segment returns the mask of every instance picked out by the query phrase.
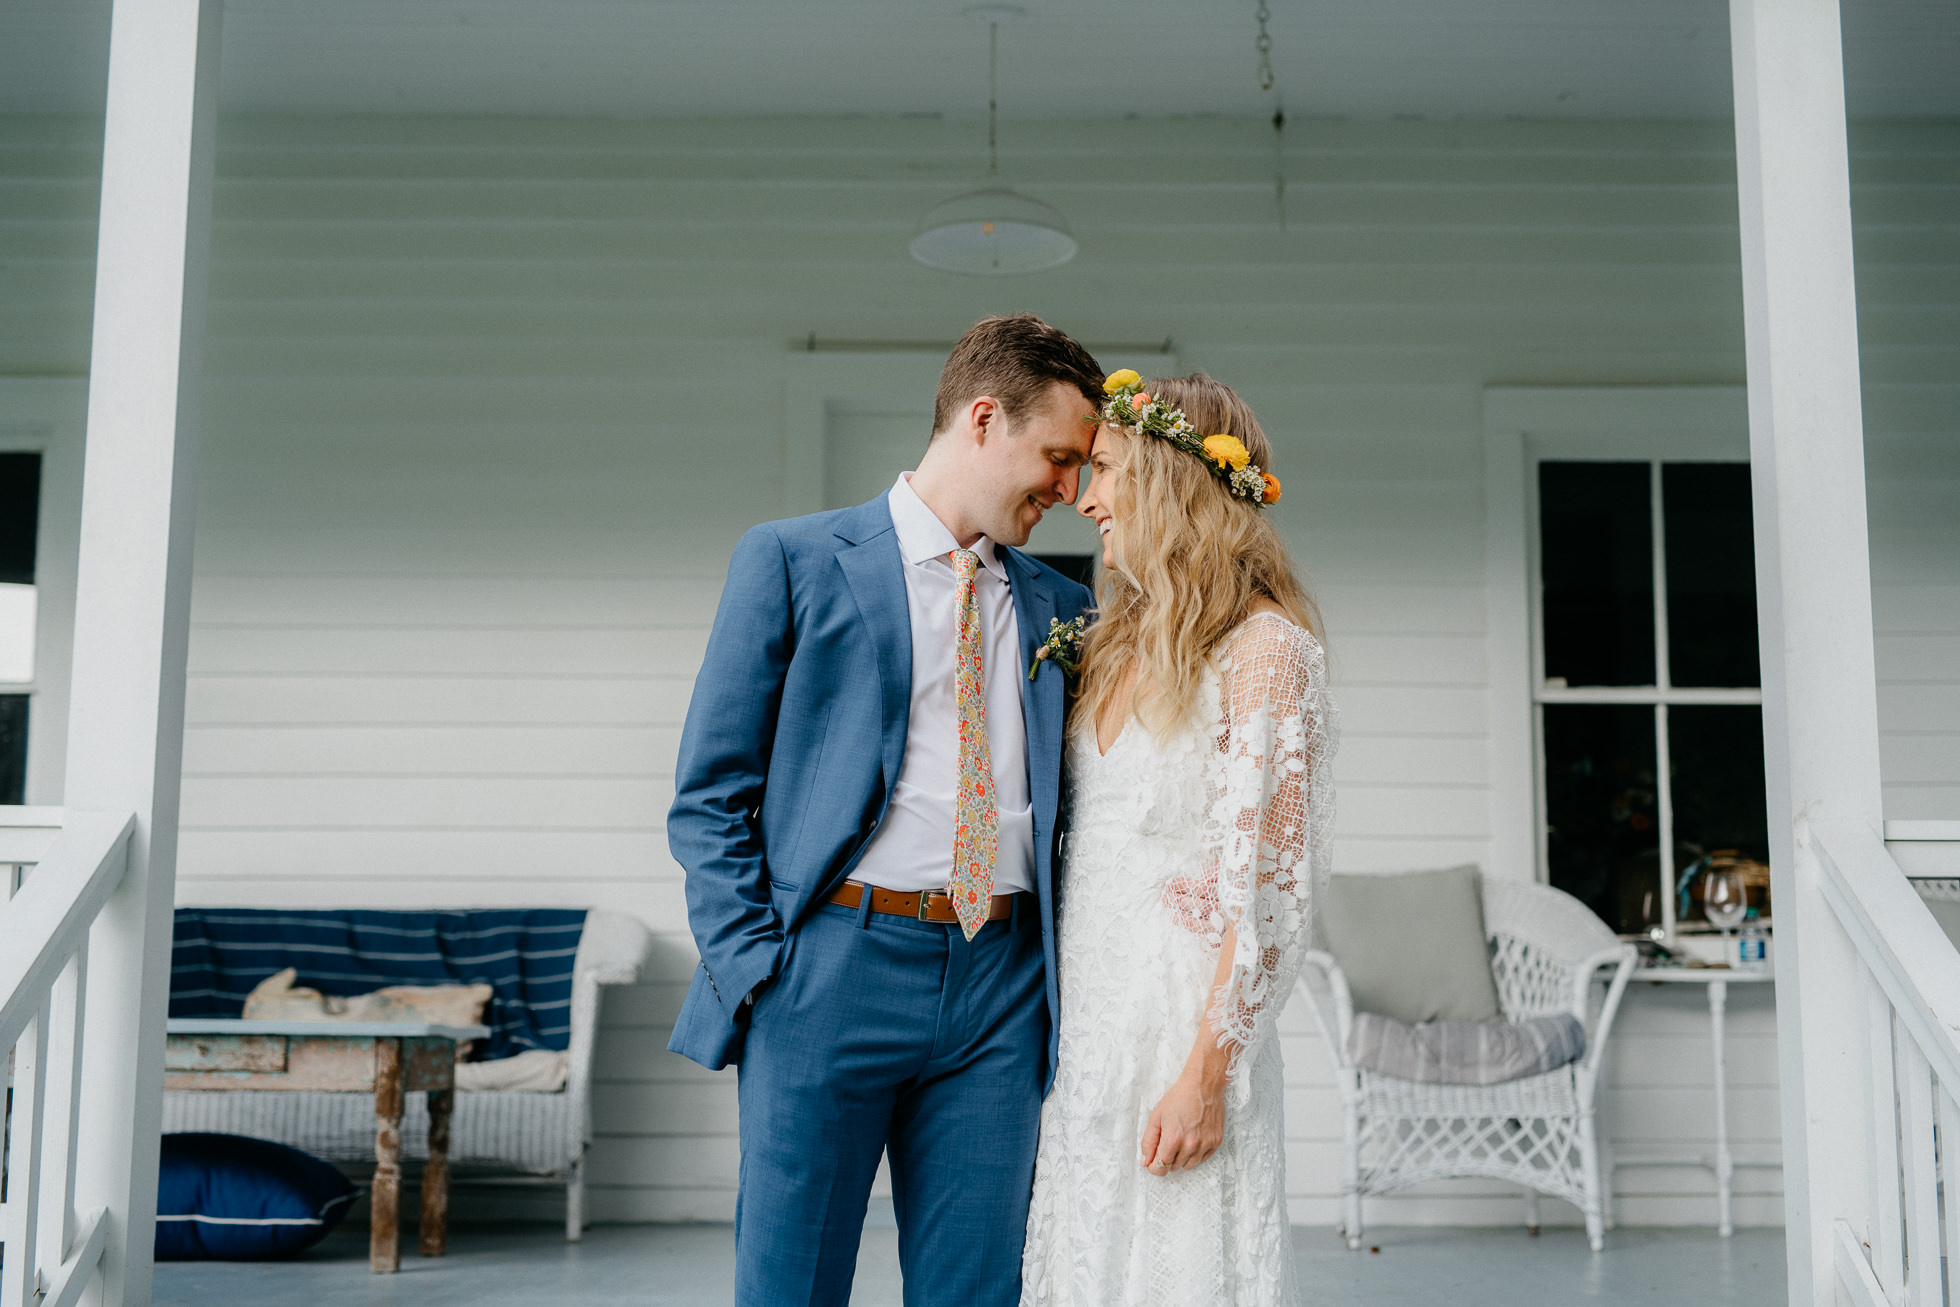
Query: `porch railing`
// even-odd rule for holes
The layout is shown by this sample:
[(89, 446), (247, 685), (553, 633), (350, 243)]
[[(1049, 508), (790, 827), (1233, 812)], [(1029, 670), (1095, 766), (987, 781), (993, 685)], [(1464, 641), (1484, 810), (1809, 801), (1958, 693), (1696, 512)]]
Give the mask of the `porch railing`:
[[(125, 874), (132, 816), (45, 808), (0, 807), (0, 888), (12, 890), (0, 908), (0, 1049), (10, 1050), (4, 1140), (0, 1144), (0, 1307), (74, 1307), (93, 1277), (101, 1258), (111, 1216), (105, 1207), (77, 1208), (77, 1145), (85, 1125), (79, 1118), (82, 1040), (87, 1013), (85, 977), (91, 927)], [(89, 1066), (90, 1076), (134, 1076), (132, 1046), (130, 1066)]]
[(1823, 894), (1856, 951), (1868, 1020), (1870, 1095), (1867, 1236), (1841, 1218), (1833, 1227), (1834, 1260), (1841, 1287), (1859, 1307), (1933, 1307), (1953, 1302), (1946, 1266), (1960, 1270), (1960, 952), (1956, 950), (1875, 831), (1823, 824), (1798, 831), (1799, 856), (1815, 856)]

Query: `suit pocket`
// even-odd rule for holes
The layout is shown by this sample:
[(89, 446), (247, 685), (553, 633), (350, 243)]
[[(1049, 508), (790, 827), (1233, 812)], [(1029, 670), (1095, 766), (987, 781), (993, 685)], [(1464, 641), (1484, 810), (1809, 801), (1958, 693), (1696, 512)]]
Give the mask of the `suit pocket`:
[(772, 973), (762, 984), (751, 1005), (750, 1018), (751, 1023), (769, 1006), (771, 997), (783, 987), (796, 952), (796, 945), (801, 929), (788, 933), (779, 951), (778, 958)]

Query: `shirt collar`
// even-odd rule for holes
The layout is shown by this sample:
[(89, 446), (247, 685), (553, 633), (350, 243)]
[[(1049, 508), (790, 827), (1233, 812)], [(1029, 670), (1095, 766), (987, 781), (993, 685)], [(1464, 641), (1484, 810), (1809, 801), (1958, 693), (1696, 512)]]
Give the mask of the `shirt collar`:
[[(909, 484), (912, 473), (908, 471), (900, 474), (888, 495), (888, 502), (901, 555), (905, 562), (916, 565), (947, 556), (959, 546), (955, 538), (929, 507), (919, 497)], [(982, 535), (972, 547), (983, 567), (1005, 583), (1009, 579), (1004, 564), (1000, 559), (995, 542)]]

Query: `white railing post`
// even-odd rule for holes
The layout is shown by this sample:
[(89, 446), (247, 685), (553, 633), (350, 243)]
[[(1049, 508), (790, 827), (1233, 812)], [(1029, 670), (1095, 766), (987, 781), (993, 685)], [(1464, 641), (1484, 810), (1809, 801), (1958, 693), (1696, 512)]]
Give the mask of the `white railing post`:
[(81, 1210), (107, 1209), (98, 1301), (111, 1307), (149, 1302), (180, 781), (193, 510), (208, 258), (220, 9), (218, 0), (113, 0), (64, 804), (136, 814), (126, 876), (95, 924), (88, 953), (75, 1202)]
[(41, 1205), (39, 1243), (35, 1259), (41, 1267), (59, 1267), (73, 1249), (80, 1226), (75, 1204), (75, 1168), (78, 1144), (76, 1112), (80, 1090), (79, 1063), (86, 1005), (85, 984), (88, 942), (84, 939), (52, 988), (49, 1065), (55, 1074), (44, 1083), (44, 1111), (47, 1136), (61, 1147), (61, 1156), (54, 1158), (39, 1197)]
[(1799, 826), (1822, 873), (1819, 886), (1845, 938), (1857, 953), (1867, 998), (1871, 1117), (1861, 1134), (1868, 1152), (1867, 1211), (1834, 1217), (1830, 1236), (1838, 1285), (1856, 1307), (1950, 1307), (1949, 1267), (1960, 1231), (1953, 1194), (1960, 1191), (1960, 1111), (1955, 1111), (1951, 1095), (1960, 1082), (1960, 954), (1892, 856), (1866, 827), (1839, 823)]
[(0, 1307), (76, 1307), (83, 1290), (95, 1283), (105, 1231), (103, 1207), (76, 1210), (75, 1170), (81, 1127), (76, 1108), (81, 1083), (80, 1044), (86, 1021), (85, 975), (90, 931), (126, 873), (133, 816), (8, 806), (0, 808), (0, 866), (31, 866), (33, 874), (0, 911), (0, 1056), (10, 1051), (15, 1059), (5, 1160), (7, 1181), (0, 1207)]
[(1866, 1025), (1872, 1118), (1864, 1142), (1868, 1152), (1867, 1179), (1872, 1219), (1864, 1241), (1874, 1275), (1883, 1285), (1903, 1284), (1905, 1266), (1900, 1201), (1896, 1071), (1897, 1059), (1895, 1020), (1889, 998), (1868, 965), (1858, 967), (1867, 1012)]
[[(0, 1222), (0, 1242), (8, 1248), (25, 1250), (37, 1247), (45, 1124), (43, 1108), (47, 1064), (50, 1005), (44, 996), (28, 1029), (13, 1047), (13, 1077), (14, 1099), (8, 1125), (8, 1203), (1, 1209), (6, 1219)], [(21, 1255), (7, 1259), (0, 1269), (0, 1307), (32, 1307), (41, 1289), (34, 1257)]]
[(1868, 1236), (1867, 1157), (1873, 1079), (1865, 1063), (1867, 1007), (1855, 952), (1821, 894), (1817, 856), (1796, 833), (1797, 819), (1827, 817), (1878, 832), (1882, 820), (1849, 183), (1837, 0), (1730, 0), (1766, 761), (1777, 951), (1777, 996), (1790, 1302), (1804, 1307), (1836, 1301), (1834, 1221), (1844, 1217)]

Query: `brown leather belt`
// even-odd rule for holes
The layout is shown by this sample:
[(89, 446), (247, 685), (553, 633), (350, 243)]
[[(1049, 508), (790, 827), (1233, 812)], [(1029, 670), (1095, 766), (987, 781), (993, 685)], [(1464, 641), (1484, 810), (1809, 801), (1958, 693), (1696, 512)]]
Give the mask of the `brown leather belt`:
[[(945, 924), (957, 923), (958, 919), (952, 900), (941, 891), (903, 892), (868, 886), (854, 880), (847, 880), (827, 901), (855, 910), (862, 906), (864, 892), (868, 889), (871, 895), (871, 910), (878, 913), (911, 918), (926, 922)], [(1002, 920), (1011, 916), (1015, 894), (1000, 894), (993, 896), (987, 917), (988, 921)]]

